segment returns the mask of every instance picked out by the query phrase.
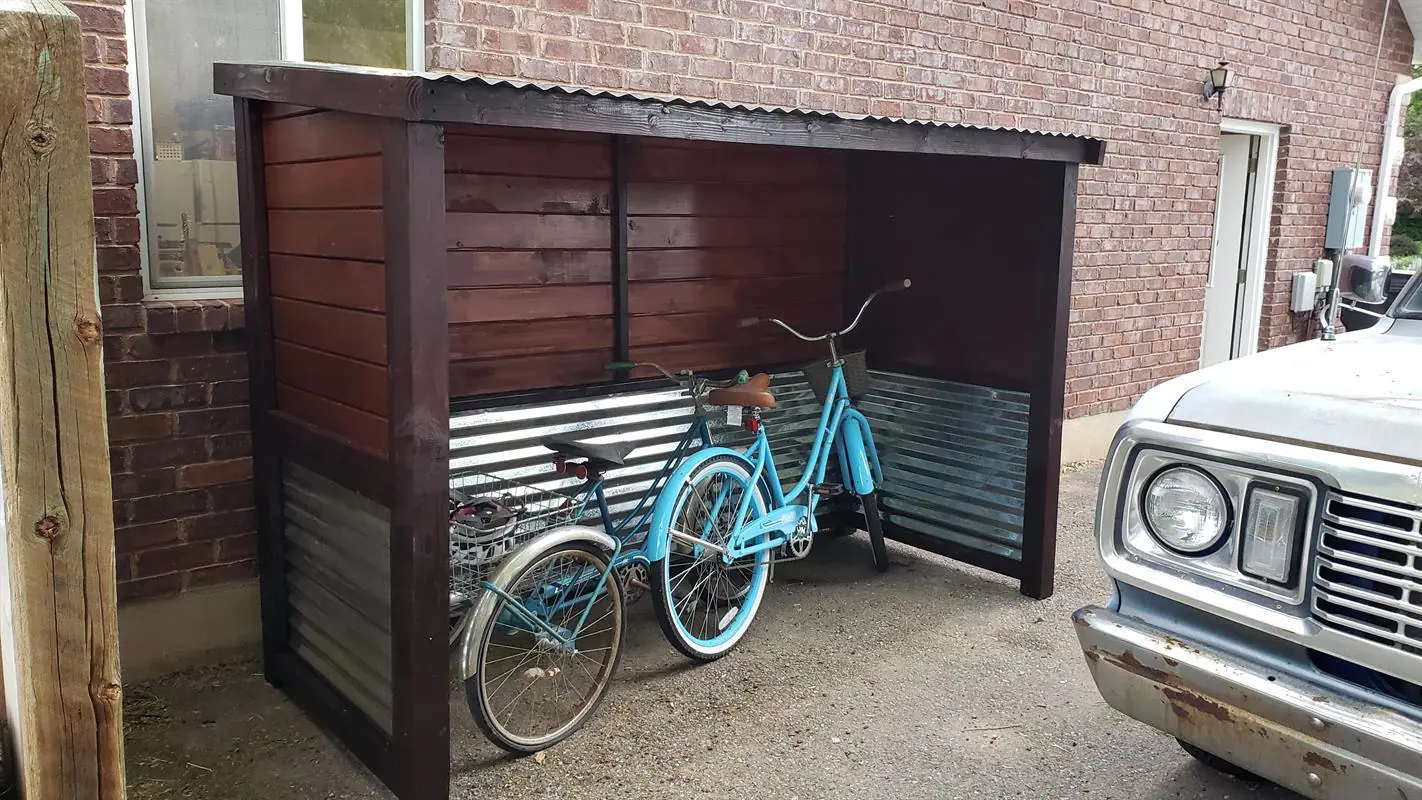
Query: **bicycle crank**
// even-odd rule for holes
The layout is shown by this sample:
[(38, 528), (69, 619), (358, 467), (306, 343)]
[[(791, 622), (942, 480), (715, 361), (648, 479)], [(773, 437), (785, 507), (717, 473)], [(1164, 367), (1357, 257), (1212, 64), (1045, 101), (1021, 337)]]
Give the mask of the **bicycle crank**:
[(639, 561), (635, 561), (619, 569), (619, 577), (622, 583), (624, 597), (629, 605), (637, 602), (645, 597), (650, 590), (650, 574), (648, 565)]

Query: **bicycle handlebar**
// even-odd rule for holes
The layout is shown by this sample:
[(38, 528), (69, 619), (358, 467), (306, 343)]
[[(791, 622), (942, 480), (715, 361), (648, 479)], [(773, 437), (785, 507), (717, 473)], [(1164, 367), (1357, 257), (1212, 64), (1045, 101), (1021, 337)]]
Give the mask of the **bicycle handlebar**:
[(809, 342), (826, 340), (832, 337), (844, 336), (851, 332), (857, 327), (869, 305), (880, 295), (907, 289), (912, 286), (911, 279), (907, 278), (891, 282), (871, 293), (861, 306), (851, 323), (841, 331), (812, 336), (802, 333), (783, 321), (775, 318), (746, 318), (738, 321), (738, 327), (745, 328), (768, 322), (773, 323), (800, 339)]

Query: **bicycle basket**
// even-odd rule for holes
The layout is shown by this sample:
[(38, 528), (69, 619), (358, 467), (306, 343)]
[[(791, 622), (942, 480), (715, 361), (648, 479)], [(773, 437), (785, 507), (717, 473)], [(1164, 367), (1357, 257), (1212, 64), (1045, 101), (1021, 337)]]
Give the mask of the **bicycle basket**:
[(540, 533), (576, 522), (581, 504), (565, 494), (514, 480), (486, 474), (474, 474), (460, 487), (451, 489), (450, 546), (450, 591), (471, 600), (480, 592), (481, 586), (499, 562)]
[[(844, 376), (846, 383), (847, 392), (851, 398), (857, 399), (868, 393), (869, 384), (865, 350), (856, 350), (842, 355)], [(816, 361), (803, 366), (803, 372), (818, 401), (822, 403), (826, 401), (834, 369), (828, 361)]]

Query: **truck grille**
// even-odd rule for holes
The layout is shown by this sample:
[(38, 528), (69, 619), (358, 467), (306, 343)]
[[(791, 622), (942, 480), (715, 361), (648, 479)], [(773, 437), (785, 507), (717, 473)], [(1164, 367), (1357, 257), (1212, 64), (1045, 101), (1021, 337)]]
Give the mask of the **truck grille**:
[(1313, 616), (1324, 625), (1422, 656), (1422, 509), (1332, 492), (1327, 499), (1316, 567), (1312, 606)]

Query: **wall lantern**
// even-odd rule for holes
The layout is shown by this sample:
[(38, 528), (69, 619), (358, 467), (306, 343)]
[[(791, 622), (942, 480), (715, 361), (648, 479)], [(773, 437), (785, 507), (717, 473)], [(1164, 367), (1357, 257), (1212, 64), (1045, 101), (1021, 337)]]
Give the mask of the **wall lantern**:
[(1207, 100), (1216, 96), (1220, 96), (1220, 101), (1222, 105), (1222, 96), (1229, 85), (1231, 75), (1226, 62), (1220, 61), (1217, 67), (1210, 69), (1204, 87), (1204, 96)]

